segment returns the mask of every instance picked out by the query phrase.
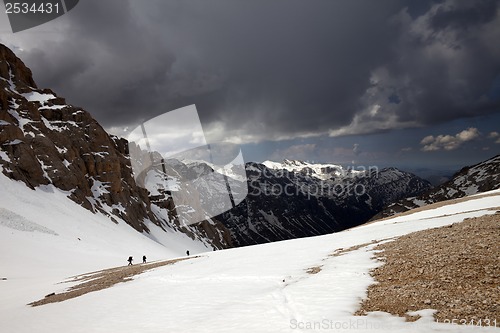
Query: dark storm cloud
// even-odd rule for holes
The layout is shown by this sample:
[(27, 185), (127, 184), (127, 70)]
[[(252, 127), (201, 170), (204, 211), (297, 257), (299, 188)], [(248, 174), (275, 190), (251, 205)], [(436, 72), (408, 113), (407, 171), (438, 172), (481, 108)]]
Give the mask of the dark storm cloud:
[(204, 123), (222, 122), (224, 130), (244, 141), (281, 138), (329, 132), (333, 135), (363, 133), (436, 122), (498, 110), (498, 103), (485, 96), (499, 70), (500, 52), (494, 41), (500, 36), (497, 3), (487, 1), (461, 2), (448, 1), (434, 5), (426, 3), (415, 10), (400, 1), (234, 1), (127, 1), (121, 0), (91, 1), (82, 2), (64, 18), (68, 22), (61, 40), (53, 40), (25, 52), (24, 59), (32, 67), (39, 85), (52, 88), (71, 103), (85, 107), (106, 127), (132, 125), (169, 110), (189, 104), (196, 104)]
[[(487, 94), (495, 80), (500, 74), (500, 49), (494, 40), (500, 36), (500, 21), (498, 15), (498, 1), (447, 1), (442, 4), (433, 7), (432, 10), (413, 22), (403, 22), (402, 26), (411, 32), (407, 34), (408, 41), (401, 44), (397, 52), (400, 57), (399, 61), (388, 62), (385, 67), (389, 74), (389, 80), (393, 80), (393, 87), (402, 101), (397, 110), (400, 120), (417, 119), (420, 123), (430, 124), (462, 117), (475, 116), (492, 112), (498, 112), (500, 108), (499, 100), (491, 100)], [(404, 77), (408, 78), (406, 83)]]
[[(498, 14), (498, 5), (485, 1), (472, 2), (462, 1), (446, 1), (432, 6), (424, 15), (414, 18), (405, 10), (398, 14), (393, 21), (394, 27), (398, 27), (399, 37), (393, 44), (394, 54), (386, 59), (386, 63), (373, 70), (373, 85), (361, 99), (366, 109), (357, 113), (355, 120), (350, 126), (333, 132), (335, 134), (367, 133), (387, 129), (435, 124), (466, 117), (472, 117), (500, 111), (500, 99), (489, 93), (500, 74), (500, 49), (496, 41), (500, 36), (500, 22)], [(469, 11), (472, 17), (466, 20), (465, 9)], [(494, 14), (478, 15), (490, 11)], [(393, 103), (396, 97), (399, 103)]]
[(173, 55), (165, 50), (164, 45), (155, 42), (154, 32), (147, 31), (132, 15), (133, 11), (126, 1), (102, 1), (98, 2), (84, 1), (71, 17), (68, 13), (70, 23), (62, 34), (63, 39), (50, 40), (26, 54), (26, 62), (32, 67), (36, 79), (41, 85), (50, 87), (63, 96), (71, 103), (84, 107), (91, 112), (106, 126), (128, 122), (138, 119), (142, 110), (148, 110), (154, 108), (165, 84), (165, 74), (173, 62)]
[(432, 17), (430, 23), (433, 28), (437, 30), (441, 30), (447, 27), (460, 30), (484, 24), (493, 20), (497, 16), (498, 0), (477, 0), (473, 2), (465, 1), (452, 3), (451, 6), (441, 6)]

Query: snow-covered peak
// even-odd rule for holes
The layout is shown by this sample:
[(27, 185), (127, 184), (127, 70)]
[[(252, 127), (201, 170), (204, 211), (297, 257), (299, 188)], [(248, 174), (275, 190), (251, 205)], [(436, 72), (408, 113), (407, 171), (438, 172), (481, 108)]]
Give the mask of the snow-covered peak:
[(261, 164), (265, 165), (268, 169), (279, 170), (285, 170), (291, 172), (303, 172), (308, 174), (316, 178), (321, 179), (328, 179), (334, 177), (345, 175), (349, 173), (357, 173), (362, 172), (354, 170), (345, 168), (340, 165), (328, 163), (323, 164), (321, 163), (312, 163), (304, 161), (284, 159), (280, 164), (280, 162), (266, 161)]
[(286, 169), (292, 171), (292, 170), (299, 171), (305, 168), (309, 168), (311, 169), (320, 171), (327, 168), (331, 168), (344, 169), (341, 165), (326, 163), (325, 164), (321, 163), (311, 163), (306, 161), (285, 159), (281, 162), (266, 161), (262, 163), (267, 167), (273, 169)]

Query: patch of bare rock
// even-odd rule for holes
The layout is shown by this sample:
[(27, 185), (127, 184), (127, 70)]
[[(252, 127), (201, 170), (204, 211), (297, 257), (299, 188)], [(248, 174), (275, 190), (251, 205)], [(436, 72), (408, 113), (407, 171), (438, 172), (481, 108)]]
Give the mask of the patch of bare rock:
[(423, 309), (436, 309), (435, 320), (442, 322), (455, 319), (457, 323), (481, 322), (486, 325), (495, 321), (499, 325), (500, 319), (500, 212), (496, 214), (473, 218), (448, 226), (415, 232), (378, 246), (374, 250), (382, 250), (375, 255), (385, 263), (371, 272), (377, 283), (369, 287), (367, 297), (355, 315), (364, 315), (372, 311), (382, 311), (404, 317), (410, 322), (419, 319), (406, 313)]
[(88, 293), (105, 289), (111, 287), (115, 284), (132, 280), (133, 276), (137, 275), (149, 270), (162, 266), (174, 264), (180, 261), (197, 258), (199, 257), (191, 257), (187, 258), (183, 258), (163, 261), (146, 264), (142, 264), (112, 268), (75, 277), (66, 282), (82, 282), (61, 293), (51, 293), (45, 296), (45, 298), (38, 300), (27, 305), (36, 306), (59, 302), (78, 297)]

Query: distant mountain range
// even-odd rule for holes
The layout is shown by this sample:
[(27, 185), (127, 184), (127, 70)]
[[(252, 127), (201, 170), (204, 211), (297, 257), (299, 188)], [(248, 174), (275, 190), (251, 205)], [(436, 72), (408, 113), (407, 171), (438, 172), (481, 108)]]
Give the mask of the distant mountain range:
[(124, 221), (136, 230), (153, 238), (147, 225), (153, 223), (166, 232), (183, 233), (209, 247), (220, 249), (330, 233), (365, 223), (385, 207), (390, 207), (382, 214), (389, 214), (453, 196), (465, 195), (498, 187), (498, 156), (488, 162), (463, 170), (447, 185), (431, 191), (431, 183), (410, 173), (393, 168), (358, 170), (346, 168), (335, 164), (316, 164), (293, 160), (245, 164), (247, 180), (232, 173), (230, 167), (225, 169), (224, 176), (231, 180), (233, 194), (242, 192), (247, 186), (249, 193), (245, 200), (232, 209), (215, 217), (202, 216), (196, 224), (182, 224), (183, 219), (200, 213), (199, 207), (190, 200), (173, 202), (172, 193), (182, 188), (190, 199), (210, 196), (215, 203), (225, 192), (227, 187), (208, 188), (206, 182), (194, 180), (202, 176), (220, 175), (216, 167), (206, 162), (171, 160), (162, 168), (152, 168), (150, 177), (168, 185), (163, 191), (158, 191), (154, 183), (138, 186), (133, 176), (128, 142), (124, 139), (109, 135), (86, 110), (69, 104), (52, 90), (38, 88), (29, 69), (11, 50), (0, 44), (0, 171), (10, 179), (22, 182), (32, 189), (50, 185), (66, 193), (68, 198), (96, 214), (103, 214), (113, 223)]
[(500, 154), (487, 160), (472, 166), (464, 167), (459, 171), (448, 181), (419, 195), (406, 198), (390, 204), (382, 211), (371, 219), (375, 219), (387, 217), (399, 213), (433, 203), (451, 199), (461, 198), (462, 197), (500, 188)]
[(406, 171), (414, 174), (430, 182), (433, 187), (438, 186), (446, 182), (451, 179), (453, 175), (461, 167), (454, 169), (450, 168), (446, 169), (438, 169), (421, 167), (417, 168), (407, 167), (400, 167), (399, 168)]
[(394, 168), (357, 170), (345, 168), (334, 164), (315, 164), (293, 160), (285, 160), (281, 163), (267, 161), (263, 163), (247, 163), (247, 171), (249, 194), (244, 202), (233, 209), (217, 217), (231, 232), (233, 243), (238, 246), (248, 245), (329, 233), (349, 228), (366, 222), (387, 204), (408, 196), (415, 195), (431, 188), (430, 183), (414, 175)]

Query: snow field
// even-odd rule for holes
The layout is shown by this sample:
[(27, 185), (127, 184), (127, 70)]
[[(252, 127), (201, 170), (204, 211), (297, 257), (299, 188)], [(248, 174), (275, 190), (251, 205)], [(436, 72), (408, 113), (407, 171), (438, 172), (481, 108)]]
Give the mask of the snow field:
[[(199, 258), (179, 262), (137, 275), (132, 281), (66, 301), (33, 308), (25, 305), (53, 291), (60, 292), (69, 286), (58, 283), (73, 275), (81, 274), (97, 269), (124, 264), (129, 253), (138, 260), (143, 251), (152, 260), (182, 256), (188, 247), (193, 255), (203, 251), (203, 246), (194, 247), (179, 234), (155, 232), (155, 237), (171, 234), (172, 247), (164, 247), (121, 223), (116, 225), (103, 217), (78, 209), (60, 192), (31, 191), (20, 184), (3, 179), (0, 220), (5, 220), (5, 209), (60, 236), (36, 231), (23, 231), (0, 225), (0, 242), (1, 246), (0, 277), (5, 275), (9, 280), (0, 282), (2, 301), (0, 305), (0, 319), (7, 332), (262, 332), (460, 332), (498, 332), (498, 329), (461, 326), (431, 322), (432, 309), (421, 309), (422, 319), (412, 323), (386, 313), (374, 312), (365, 317), (353, 316), (369, 285), (375, 281), (368, 272), (382, 263), (373, 259), (374, 243), (335, 257), (330, 255), (338, 249), (384, 241), (412, 232), (457, 223), (465, 218), (495, 213), (489, 208), (498, 206), (500, 191), (491, 192), (494, 196), (477, 196), (468, 201), (377, 222), (334, 234), (221, 251), (201, 253)], [(317, 274), (306, 273), (312, 267), (322, 268)]]

